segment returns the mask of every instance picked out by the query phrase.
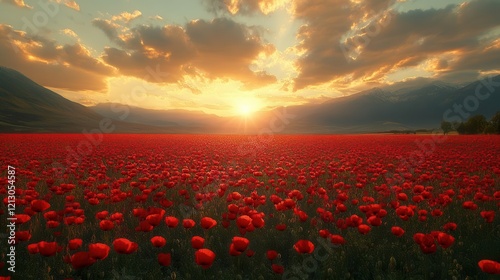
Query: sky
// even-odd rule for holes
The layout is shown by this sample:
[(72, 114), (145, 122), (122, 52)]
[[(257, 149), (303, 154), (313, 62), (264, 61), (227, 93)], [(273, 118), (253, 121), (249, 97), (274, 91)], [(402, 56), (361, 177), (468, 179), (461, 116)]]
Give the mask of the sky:
[(110, 1), (78, 0), (0, 0), (0, 65), (18, 70), (33, 80), (73, 101), (89, 106), (106, 102), (113, 102), (153, 109), (188, 109), (224, 116), (250, 113), (277, 107), (319, 102), (372, 88), (401, 83), (423, 83), (429, 80), (437, 79), (452, 83), (462, 83), (500, 72), (500, 1), (496, 0), (297, 0), (118, 0)]

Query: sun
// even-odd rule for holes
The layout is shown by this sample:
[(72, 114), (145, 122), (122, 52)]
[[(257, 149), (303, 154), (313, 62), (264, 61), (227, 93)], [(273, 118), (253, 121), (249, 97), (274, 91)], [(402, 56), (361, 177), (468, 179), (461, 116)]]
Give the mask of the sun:
[(251, 116), (250, 115), (254, 112), (249, 104), (240, 104), (237, 109), (239, 114), (245, 117)]
[(234, 113), (238, 115), (243, 117), (248, 118), (255, 114), (259, 109), (261, 107), (258, 99), (254, 98), (245, 97), (241, 98), (242, 97), (239, 98), (234, 100), (233, 107), (234, 109)]

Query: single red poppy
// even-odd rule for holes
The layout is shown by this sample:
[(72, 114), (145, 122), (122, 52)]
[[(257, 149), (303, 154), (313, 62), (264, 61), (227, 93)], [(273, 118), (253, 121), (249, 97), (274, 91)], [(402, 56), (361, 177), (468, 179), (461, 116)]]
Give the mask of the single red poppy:
[(15, 224), (23, 224), (29, 221), (32, 218), (28, 215), (24, 214), (15, 214), (14, 216), (15, 220)]
[(109, 212), (107, 211), (101, 211), (97, 213), (96, 216), (97, 219), (102, 220), (106, 219), (109, 214)]
[(276, 264), (272, 264), (272, 266), (271, 266), (274, 273), (279, 274), (283, 274), (284, 272), (284, 267), (281, 265)]
[(151, 214), (146, 217), (146, 221), (152, 226), (154, 227), (160, 224), (162, 220), (162, 215), (160, 214)]
[(213, 263), (215, 259), (215, 255), (216, 256), (214, 252), (208, 249), (200, 249), (195, 252), (195, 262), (199, 265), (206, 269), (210, 267)]
[(38, 250), (41, 255), (46, 257), (54, 255), (62, 249), (56, 242), (50, 242), (42, 241), (38, 243)]
[(112, 230), (114, 227), (114, 223), (112, 221), (108, 220), (102, 220), (101, 222), (100, 220), (99, 226), (101, 230), (106, 231)]
[(134, 252), (138, 249), (138, 244), (129, 240), (125, 238), (118, 238), (113, 241), (113, 246), (115, 251), (120, 254), (130, 254)]
[(96, 260), (90, 256), (91, 255), (87, 252), (79, 252), (72, 255), (70, 260), (72, 265), (74, 269), (81, 269), (90, 266), (95, 263)]
[(358, 226), (358, 232), (362, 234), (366, 234), (370, 232), (371, 230), (371, 229), (368, 225), (362, 224)]
[(201, 249), (203, 247), (205, 240), (205, 239), (199, 236), (193, 236), (191, 239), (191, 243), (193, 248), (196, 249)]
[(169, 253), (159, 253), (157, 257), (158, 261), (159, 264), (163, 266), (170, 266), (171, 262), (171, 254)]
[(153, 246), (159, 248), (164, 246), (165, 244), (166, 246), (166, 239), (164, 237), (160, 236), (155, 236), (151, 238), (151, 242)]
[(440, 232), (437, 237), (437, 240), (441, 247), (445, 249), (449, 247), (454, 243), (455, 239), (454, 237), (446, 233)]
[(29, 254), (35, 254), (39, 253), (38, 243), (33, 243), (35, 244), (29, 244), (27, 247)]
[(494, 220), (495, 215), (495, 211), (481, 211), (480, 214), (483, 219), (488, 223), (492, 223)]
[(16, 241), (26, 241), (30, 240), (32, 235), (31, 235), (30, 231), (17, 231), (15, 237), (16, 237)]
[(243, 215), (239, 217), (238, 217), (236, 221), (238, 227), (241, 228), (245, 228), (251, 224), (252, 223), (252, 219), (247, 215)]
[(405, 232), (403, 228), (397, 226), (393, 226), (391, 229), (392, 234), (398, 237), (401, 237)]
[(217, 225), (217, 222), (213, 219), (209, 217), (203, 217), (201, 220), (201, 227), (205, 229), (210, 229)]
[(296, 242), (293, 247), (298, 253), (302, 254), (307, 253), (309, 254), (313, 252), (314, 250), (314, 245), (311, 241), (307, 240), (300, 240)]
[(55, 228), (59, 227), (60, 223), (57, 221), (47, 221), (46, 224), (47, 228)]
[(184, 219), (183, 222), (183, 227), (187, 229), (191, 228), (195, 226), (195, 221), (191, 219)]
[(276, 229), (279, 231), (284, 231), (286, 229), (286, 225), (284, 224), (278, 224), (277, 226), (276, 224)]
[(36, 212), (42, 212), (46, 210), (51, 206), (47, 201), (43, 200), (34, 200), (32, 201), (31, 202), (31, 209)]
[(274, 250), (268, 250), (266, 253), (266, 255), (267, 259), (272, 260), (276, 259), (278, 256), (278, 252)]
[(145, 221), (141, 221), (137, 227), (134, 229), (137, 231), (144, 232), (148, 232), (152, 231), (154, 227), (148, 221), (144, 220)]
[(330, 238), (331, 243), (336, 245), (340, 245), (345, 244), (346, 241), (345, 240), (342, 236), (338, 235), (331, 235)]
[(248, 239), (243, 237), (235, 236), (232, 240), (232, 244), (234, 244), (235, 249), (240, 252), (242, 252), (246, 250), (249, 244), (249, 240)]
[(489, 274), (500, 274), (500, 263), (492, 260), (482, 260), (477, 263), (482, 271)]
[(367, 220), (368, 223), (373, 226), (380, 226), (382, 224), (382, 220), (377, 216), (370, 216)]
[(444, 230), (452, 231), (456, 230), (457, 226), (457, 224), (452, 222), (450, 222), (446, 224), (443, 227)]
[(175, 217), (171, 216), (167, 216), (165, 219), (165, 222), (168, 227), (173, 228), (177, 227), (177, 226), (179, 222), (179, 220)]
[(74, 238), (76, 239), (71, 239), (68, 243), (68, 248), (71, 250), (75, 250), (79, 249), (82, 245), (83, 244), (83, 240), (78, 238)]
[(95, 243), (93, 244), (89, 244), (89, 253), (92, 258), (101, 260), (107, 258), (108, 254), (109, 254), (110, 248), (108, 245), (101, 243)]
[(235, 247), (234, 243), (231, 243), (230, 246), (229, 250), (229, 254), (232, 256), (237, 256), (241, 255), (242, 252), (237, 250)]
[(319, 230), (319, 235), (324, 238), (327, 238), (330, 234), (330, 232), (326, 229), (323, 229)]

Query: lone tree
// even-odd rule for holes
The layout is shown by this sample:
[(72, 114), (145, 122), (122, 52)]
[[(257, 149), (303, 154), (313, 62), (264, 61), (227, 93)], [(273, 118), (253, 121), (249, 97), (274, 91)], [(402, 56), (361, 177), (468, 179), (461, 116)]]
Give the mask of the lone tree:
[(443, 130), (443, 134), (445, 134), (445, 135), (449, 133), (449, 132), (453, 130), (453, 124), (451, 122), (443, 121), (441, 123), (441, 129)]

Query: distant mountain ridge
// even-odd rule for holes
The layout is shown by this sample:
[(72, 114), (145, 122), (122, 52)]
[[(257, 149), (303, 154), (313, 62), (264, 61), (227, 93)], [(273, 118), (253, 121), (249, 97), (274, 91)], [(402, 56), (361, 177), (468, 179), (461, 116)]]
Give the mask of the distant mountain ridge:
[[(12, 69), (0, 67), (0, 132), (51, 132), (80, 133), (85, 129), (91, 129), (98, 128), (103, 116), (80, 104), (68, 100), (56, 93), (34, 82), (22, 74)], [(114, 132), (139, 132), (144, 131), (144, 125), (130, 124), (117, 120), (112, 122), (115, 127)], [(163, 132), (162, 130), (151, 126), (146, 126), (153, 132)]]
[[(117, 127), (114, 132), (131, 133), (196, 133), (257, 134), (270, 129), (270, 124), (284, 114), (290, 118), (281, 122), (279, 131), (271, 131), (275, 133), (364, 133), (397, 130), (409, 130), (438, 128), (445, 112), (453, 110), (456, 104), (463, 106), (466, 101), (471, 102), (479, 86), (484, 93), (492, 90), (486, 100), (478, 100), (478, 107), (467, 113), (471, 115), (482, 114), (489, 118), (500, 109), (500, 76), (492, 77), (493, 85), (485, 86), (483, 82), (477, 81), (464, 86), (458, 86), (438, 81), (427, 83), (420, 86), (375, 88), (344, 97), (333, 98), (322, 103), (282, 107), (267, 111), (256, 112), (247, 119), (238, 116), (230, 117), (223, 117), (207, 114), (201, 111), (173, 110), (154, 110), (120, 104), (105, 103), (89, 107), (70, 101), (57, 94), (37, 84), (15, 70), (0, 67), (0, 132), (80, 132), (84, 129), (97, 128), (102, 118), (110, 118)], [(124, 120), (121, 112), (113, 110), (113, 106), (126, 107), (128, 112)]]

